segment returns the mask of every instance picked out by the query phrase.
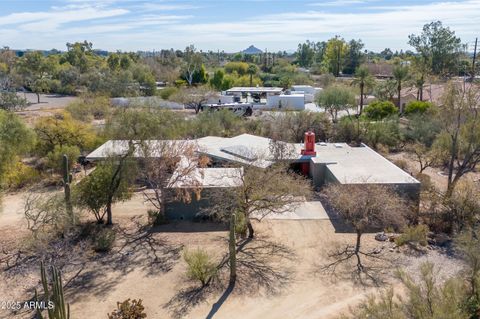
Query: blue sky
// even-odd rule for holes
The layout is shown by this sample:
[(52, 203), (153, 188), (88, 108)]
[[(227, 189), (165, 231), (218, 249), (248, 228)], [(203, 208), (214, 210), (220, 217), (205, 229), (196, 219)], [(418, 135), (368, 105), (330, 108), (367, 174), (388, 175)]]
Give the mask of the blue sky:
[(132, 0), (54, 0), (47, 1), (35, 0), (0, 0), (0, 45), (18, 49), (65, 49), (65, 43), (86, 40), (93, 42), (95, 48), (116, 51), (158, 50), (164, 48), (184, 49), (190, 43), (203, 50), (224, 50), (228, 52), (237, 52), (253, 44), (261, 49), (294, 51), (299, 42), (306, 40), (321, 41), (339, 35), (347, 39), (362, 39), (368, 50), (379, 51), (389, 46), (392, 50), (408, 49), (408, 34), (420, 33), (423, 25), (429, 21), (439, 20), (454, 30), (464, 43), (472, 43), (480, 33), (480, 0), (460, 0), (440, 1), (414, 0), (392, 1), (364, 0), (163, 0), (152, 1)]

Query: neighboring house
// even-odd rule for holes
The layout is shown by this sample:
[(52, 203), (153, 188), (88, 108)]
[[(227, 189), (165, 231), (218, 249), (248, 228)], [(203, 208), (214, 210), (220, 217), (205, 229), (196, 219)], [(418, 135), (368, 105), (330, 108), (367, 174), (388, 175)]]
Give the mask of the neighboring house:
[(370, 62), (364, 64), (372, 75), (377, 78), (392, 78), (393, 76), (393, 64), (391, 64), (383, 62), (373, 63), (374, 62)]

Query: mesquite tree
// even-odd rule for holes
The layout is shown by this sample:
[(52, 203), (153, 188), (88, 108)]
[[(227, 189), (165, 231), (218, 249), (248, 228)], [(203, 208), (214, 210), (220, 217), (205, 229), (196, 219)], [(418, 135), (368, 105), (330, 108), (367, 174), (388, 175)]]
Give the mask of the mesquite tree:
[(311, 184), (307, 179), (290, 170), (283, 165), (276, 164), (266, 168), (262, 168), (251, 165), (245, 166), (242, 174), (233, 176), (225, 176), (225, 178), (235, 178), (238, 186), (225, 189), (220, 192), (215, 192), (210, 199), (214, 205), (209, 209), (211, 214), (224, 214), (227, 212), (238, 212), (245, 216), (249, 239), (254, 237), (254, 229), (250, 219), (261, 220), (268, 215), (273, 214), (281, 214), (292, 211), (308, 197), (311, 195)]
[[(200, 196), (202, 175), (201, 169), (208, 164), (208, 158), (198, 155), (196, 151), (198, 147), (193, 141), (177, 141), (169, 140), (167, 141), (146, 141), (140, 142), (139, 149), (142, 153), (143, 163), (141, 171), (141, 175), (149, 188), (144, 193), (145, 198), (157, 209), (160, 214), (164, 214), (165, 210), (165, 204), (171, 200), (180, 200), (186, 202), (190, 202), (193, 191), (198, 198)], [(168, 192), (167, 188), (174, 188), (177, 192)]]
[(480, 115), (479, 111), (480, 103), (480, 89), (474, 85), (464, 85), (450, 84), (447, 88), (443, 97), (442, 105), (438, 114), (441, 130), (434, 142), (434, 147), (442, 153), (446, 154), (445, 159), (446, 165), (448, 172), (448, 185), (447, 196), (451, 194), (461, 177), (470, 172), (474, 171), (480, 162)]
[(381, 230), (388, 227), (400, 228), (405, 222), (405, 217), (408, 210), (406, 203), (389, 187), (378, 184), (344, 184), (332, 183), (326, 187), (324, 191), (329, 203), (333, 208), (346, 223), (351, 226), (356, 234), (356, 240), (355, 245), (347, 245), (344, 249), (330, 255), (335, 259), (332, 263), (325, 266), (324, 269), (334, 269), (338, 264), (353, 258), (357, 260), (356, 266), (358, 274), (363, 273), (365, 269), (361, 256), (370, 257), (371, 253), (362, 251), (361, 246), (361, 240), (362, 236), (366, 231), (374, 229)]

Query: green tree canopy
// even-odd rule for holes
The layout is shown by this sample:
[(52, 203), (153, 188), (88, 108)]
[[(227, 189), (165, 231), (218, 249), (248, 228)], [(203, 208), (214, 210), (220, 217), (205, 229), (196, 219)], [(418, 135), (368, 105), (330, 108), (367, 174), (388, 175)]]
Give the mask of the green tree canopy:
[(339, 111), (346, 110), (350, 109), (356, 106), (355, 95), (349, 87), (342, 85), (333, 85), (321, 91), (318, 95), (316, 99), (318, 106), (325, 108), (325, 111), (330, 113), (335, 123), (337, 121), (338, 113)]
[(18, 116), (11, 112), (0, 110), (0, 187), (3, 181), (3, 178), (6, 172), (16, 161), (16, 157), (28, 151), (34, 145), (34, 135), (32, 131), (28, 129)]
[(424, 25), (422, 32), (420, 35), (413, 34), (409, 36), (409, 43), (422, 57), (429, 66), (433, 74), (440, 75), (452, 75), (456, 73), (456, 65), (461, 47), (461, 39), (455, 36), (455, 32), (450, 30), (448, 27), (444, 27), (440, 21), (436, 21)]

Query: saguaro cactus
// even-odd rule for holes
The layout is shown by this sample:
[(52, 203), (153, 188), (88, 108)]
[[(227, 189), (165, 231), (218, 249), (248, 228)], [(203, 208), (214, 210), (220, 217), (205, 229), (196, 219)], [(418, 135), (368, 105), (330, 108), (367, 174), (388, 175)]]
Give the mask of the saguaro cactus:
[[(52, 278), (51, 289), (50, 289), (48, 280), (45, 268), (43, 262), (41, 262), (41, 279), (44, 292), (43, 301), (44, 301), (44, 305), (47, 309), (48, 317), (50, 319), (70, 319), (70, 313), (69, 304), (65, 303), (62, 281), (61, 274), (56, 267), (52, 266), (51, 269), (51, 276)], [(37, 319), (43, 319), (45, 318), (42, 314), (41, 310), (37, 308)], [(35, 301), (39, 302), (37, 290), (35, 290)]]
[(236, 215), (232, 212), (230, 223), (229, 245), (229, 250), (230, 272), (230, 284), (232, 285), (235, 283), (236, 279), (236, 242), (235, 233)]
[(65, 153), (63, 156), (63, 173), (64, 191), (65, 199), (66, 211), (69, 217), (71, 222), (73, 223), (75, 222), (73, 212), (73, 207), (71, 201), (70, 179), (68, 159), (68, 157)]

